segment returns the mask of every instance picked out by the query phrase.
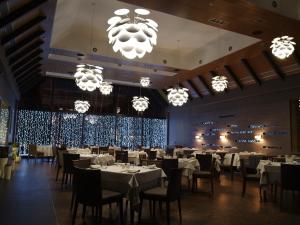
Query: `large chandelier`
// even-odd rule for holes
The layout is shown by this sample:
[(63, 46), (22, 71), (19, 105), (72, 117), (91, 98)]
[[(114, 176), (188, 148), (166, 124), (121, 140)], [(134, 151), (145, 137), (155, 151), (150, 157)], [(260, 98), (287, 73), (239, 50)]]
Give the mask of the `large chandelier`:
[(75, 109), (78, 113), (83, 113), (87, 112), (90, 106), (89, 102), (87, 101), (76, 100), (74, 103)]
[(150, 14), (149, 10), (143, 9), (135, 9), (136, 16), (135, 14), (132, 20), (128, 15), (131, 11), (127, 9), (119, 9), (113, 13), (117, 16), (112, 17), (108, 20), (109, 28), (107, 29), (108, 33), (109, 43), (113, 45), (114, 52), (120, 51), (123, 56), (129, 59), (133, 59), (137, 57), (142, 58), (146, 52), (151, 53), (153, 46), (157, 44), (157, 29), (158, 25), (154, 20), (148, 19), (142, 17)]
[(168, 94), (168, 99), (169, 103), (173, 105), (174, 106), (181, 106), (185, 103), (187, 102), (188, 98), (188, 92), (187, 94), (188, 89), (186, 88), (182, 88), (179, 87), (175, 88), (171, 88), (166, 91), (170, 92)]
[(272, 40), (272, 44), (270, 47), (272, 50), (272, 54), (278, 58), (280, 59), (284, 59), (289, 57), (294, 51), (294, 46), (292, 46), (297, 44), (291, 40), (295, 39), (292, 37), (287, 36), (283, 36), (281, 37), (277, 37)]
[(149, 87), (150, 85), (150, 78), (148, 77), (141, 77), (140, 82), (141, 86), (144, 87)]
[(219, 92), (223, 92), (227, 87), (228, 82), (226, 77), (224, 76), (214, 76), (212, 79), (212, 86), (215, 91)]
[(101, 67), (88, 64), (79, 64), (81, 65), (77, 65), (77, 71), (74, 75), (75, 79), (76, 79), (76, 83), (79, 88), (85, 91), (85, 90), (90, 91), (90, 92), (96, 90), (94, 89), (99, 88), (103, 80), (102, 73), (103, 68)]
[(132, 101), (132, 105), (135, 110), (139, 112), (141, 112), (145, 111), (148, 107), (149, 103), (149, 99), (146, 97), (140, 97), (134, 96)]
[(104, 95), (108, 95), (112, 92), (113, 88), (113, 87), (111, 82), (102, 82), (99, 89), (102, 94)]

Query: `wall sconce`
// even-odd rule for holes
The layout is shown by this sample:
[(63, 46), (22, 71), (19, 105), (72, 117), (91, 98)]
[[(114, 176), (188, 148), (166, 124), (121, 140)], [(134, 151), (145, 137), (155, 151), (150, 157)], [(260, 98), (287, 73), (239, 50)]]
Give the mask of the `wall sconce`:
[(197, 141), (200, 141), (204, 138), (202, 136), (198, 135), (196, 135), (195, 138)]
[(260, 141), (262, 140), (262, 136), (263, 135), (259, 134), (254, 136), (255, 140)]
[(220, 135), (220, 139), (222, 140), (226, 140), (227, 139), (226, 135)]

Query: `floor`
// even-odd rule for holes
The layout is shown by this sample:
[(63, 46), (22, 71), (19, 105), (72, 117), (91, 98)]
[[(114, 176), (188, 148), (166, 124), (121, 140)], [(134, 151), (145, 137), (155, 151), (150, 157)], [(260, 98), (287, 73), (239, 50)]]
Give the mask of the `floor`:
[[(198, 193), (193, 193), (186, 190), (183, 191), (182, 200), (183, 225), (281, 225), (285, 224), (292, 225), (300, 224), (300, 206), (299, 195), (297, 193), (293, 201), (290, 194), (286, 196), (286, 200), (282, 209), (280, 209), (279, 204), (271, 201), (265, 202), (260, 202), (257, 183), (248, 185), (246, 195), (243, 199), (241, 196), (241, 182), (238, 174), (233, 182), (228, 179), (226, 175), (221, 175), (220, 181), (216, 181), (215, 194), (214, 199), (209, 196), (210, 185), (206, 182), (200, 182), (198, 186)], [(3, 225), (67, 225), (71, 224), (71, 219), (70, 202), (71, 194), (70, 190), (61, 191), (60, 183), (55, 181), (55, 167), (46, 162), (38, 162), (23, 160), (17, 167), (11, 181), (0, 181), (0, 224)], [(149, 216), (148, 204), (144, 204), (142, 223), (146, 225), (165, 224), (165, 206), (161, 212), (157, 212), (155, 218)], [(110, 214), (107, 206), (105, 207), (103, 217), (103, 224), (112, 225), (119, 224), (118, 211), (114, 204)], [(88, 211), (85, 219), (81, 219), (81, 209), (79, 208), (76, 224), (96, 224), (92, 216), (90, 211)], [(175, 203), (171, 207), (171, 224), (179, 224), (177, 206)]]

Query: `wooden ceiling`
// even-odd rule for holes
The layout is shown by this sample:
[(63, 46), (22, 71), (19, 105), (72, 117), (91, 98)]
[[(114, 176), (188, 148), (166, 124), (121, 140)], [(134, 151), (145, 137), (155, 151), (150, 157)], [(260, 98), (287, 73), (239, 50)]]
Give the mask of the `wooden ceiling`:
[[(124, 2), (170, 14), (198, 22), (261, 39), (260, 42), (207, 64), (191, 70), (183, 70), (173, 77), (161, 77), (159, 81), (155, 81), (154, 87), (165, 97), (166, 89), (177, 84), (189, 88), (190, 98), (203, 98), (208, 95), (217, 95), (211, 87), (211, 76), (216, 73), (227, 75), (229, 82), (228, 92), (234, 89), (244, 90), (253, 84), (263, 86), (266, 81), (273, 79), (280, 79), (284, 81), (286, 77), (300, 73), (300, 59), (299, 55), (300, 37), (299, 21), (283, 16), (259, 7), (245, 0), (234, 1), (230, 0), (216, 0), (206, 1), (184, 0), (121, 0)], [(0, 35), (1, 47), (5, 53), (6, 61), (22, 94), (26, 93), (44, 80), (44, 67), (47, 63), (53, 18), (55, 11), (56, 0), (19, 0), (11, 1), (0, 1), (2, 12), (0, 18)], [(286, 60), (278, 60), (273, 57), (269, 49), (270, 42), (275, 36), (286, 34), (294, 37), (297, 44), (295, 53)], [(165, 67), (167, 72), (173, 69)], [(225, 46), (230, 53), (230, 46)], [(116, 60), (117, 65), (121, 60)], [(121, 64), (129, 64), (125, 61)], [(152, 68), (150, 64), (146, 66)]]

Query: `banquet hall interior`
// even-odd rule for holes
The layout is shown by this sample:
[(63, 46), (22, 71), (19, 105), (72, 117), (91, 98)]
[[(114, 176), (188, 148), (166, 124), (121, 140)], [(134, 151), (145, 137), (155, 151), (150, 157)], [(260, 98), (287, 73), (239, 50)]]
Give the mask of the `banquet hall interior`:
[(300, 223), (300, 0), (49, 0), (0, 0), (0, 225), (92, 225), (96, 224), (111, 225), (176, 225), (296, 225)]

